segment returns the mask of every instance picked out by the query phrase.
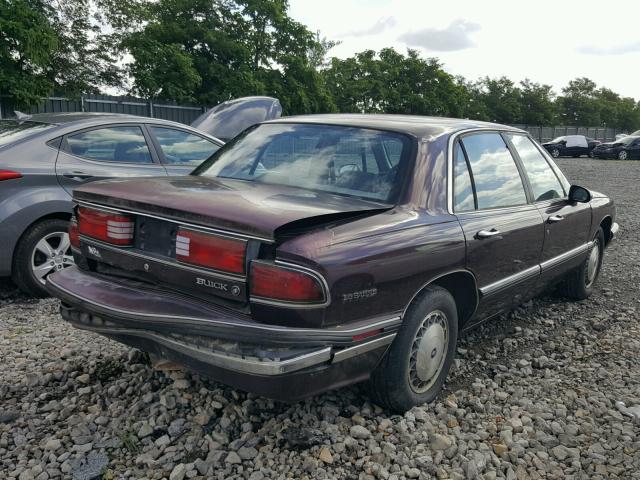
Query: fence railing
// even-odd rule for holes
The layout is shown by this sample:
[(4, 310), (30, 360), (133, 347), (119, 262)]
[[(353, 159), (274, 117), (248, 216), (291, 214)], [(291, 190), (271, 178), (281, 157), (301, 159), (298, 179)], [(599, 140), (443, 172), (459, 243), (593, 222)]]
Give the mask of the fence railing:
[(616, 135), (624, 132), (620, 129), (605, 127), (560, 126), (550, 127), (523, 125), (512, 125), (527, 131), (535, 139), (541, 143), (549, 141), (560, 136), (573, 135), (581, 135), (602, 141), (611, 141), (615, 140)]
[(61, 97), (49, 97), (43, 98), (41, 103), (26, 108), (17, 106), (10, 96), (0, 96), (0, 118), (14, 117), (14, 111), (19, 110), (25, 113), (90, 112), (98, 112), (117, 113), (158, 118), (189, 124), (205, 111), (207, 107), (195, 105), (180, 105), (175, 102), (167, 101), (157, 101), (126, 96), (116, 96), (89, 94), (83, 94), (77, 99)]
[[(84, 94), (76, 99), (61, 97), (49, 97), (43, 98), (41, 103), (31, 106), (25, 110), (17, 107), (11, 97), (0, 95), (0, 118), (14, 117), (14, 110), (20, 110), (26, 113), (83, 112), (100, 112), (119, 113), (165, 119), (182, 123), (189, 124), (203, 112), (207, 110), (206, 106), (190, 105), (180, 105), (175, 102), (165, 101), (158, 102), (148, 99), (126, 96), (115, 96), (91, 94)], [(614, 140), (616, 135), (623, 132), (616, 128), (602, 127), (564, 126), (549, 127), (524, 125), (520, 124), (514, 126), (526, 130), (537, 140), (542, 143), (563, 135), (584, 135), (602, 141), (609, 141)]]

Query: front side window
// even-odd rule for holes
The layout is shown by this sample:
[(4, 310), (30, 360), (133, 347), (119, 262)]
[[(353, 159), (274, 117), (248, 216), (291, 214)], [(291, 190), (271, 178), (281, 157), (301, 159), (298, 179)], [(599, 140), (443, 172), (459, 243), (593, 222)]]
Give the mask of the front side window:
[(517, 166), (501, 135), (497, 133), (482, 133), (464, 136), (461, 141), (466, 152), (474, 182), (476, 193), (478, 209), (482, 209), (523, 205), (527, 203), (525, 191)]
[(546, 160), (530, 139), (524, 135), (510, 134), (508, 135), (519, 156), (523, 164), (530, 183), (534, 199), (534, 201), (539, 201), (550, 200), (556, 198), (560, 198), (564, 196), (563, 187), (552, 169)]
[(260, 125), (244, 133), (222, 148), (192, 173), (198, 175), (236, 179), (253, 182), (296, 187), (391, 203), (397, 198), (403, 172), (410, 156), (412, 142), (409, 137), (397, 133), (359, 128), (328, 125), (294, 124), (277, 123)]
[(220, 148), (217, 144), (198, 136), (185, 131), (162, 127), (151, 126), (150, 128), (158, 141), (164, 155), (164, 162), (175, 165), (194, 166), (198, 165)]
[(96, 161), (109, 162), (143, 164), (153, 163), (151, 155), (141, 128), (136, 126), (118, 126), (116, 127), (108, 127), (91, 130), (67, 136), (67, 145), (71, 154)]

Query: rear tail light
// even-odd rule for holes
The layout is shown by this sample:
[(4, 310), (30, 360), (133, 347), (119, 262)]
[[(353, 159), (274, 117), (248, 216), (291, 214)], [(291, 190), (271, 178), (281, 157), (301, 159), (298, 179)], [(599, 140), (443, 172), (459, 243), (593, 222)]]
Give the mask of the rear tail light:
[(176, 238), (176, 259), (182, 262), (194, 265), (201, 266), (230, 273), (245, 274), (245, 260), (246, 242), (238, 240), (180, 228)]
[(68, 232), (70, 243), (73, 247), (79, 249), (80, 247), (80, 242), (78, 224), (76, 220), (72, 219), (69, 224)]
[(22, 174), (18, 172), (7, 170), (0, 170), (0, 181), (14, 179), (21, 178)]
[(276, 265), (261, 263), (252, 263), (250, 281), (250, 288), (251, 296), (263, 299), (297, 303), (323, 303), (326, 299), (323, 287), (319, 279), (308, 273)]
[(114, 213), (82, 207), (78, 208), (78, 231), (80, 235), (83, 235), (115, 245), (126, 246), (131, 245), (133, 241), (134, 225), (133, 219), (129, 216), (122, 214)]

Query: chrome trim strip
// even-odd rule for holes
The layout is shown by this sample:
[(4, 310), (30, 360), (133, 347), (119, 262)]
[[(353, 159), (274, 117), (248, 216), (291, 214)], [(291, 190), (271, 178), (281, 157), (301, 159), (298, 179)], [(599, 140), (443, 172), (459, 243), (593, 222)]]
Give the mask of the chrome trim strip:
[(343, 334), (346, 336), (352, 336), (372, 330), (390, 328), (399, 324), (401, 320), (401, 316), (396, 316), (354, 328), (348, 328), (334, 327), (323, 329), (301, 328), (284, 327), (264, 324), (253, 324), (249, 322), (239, 322), (230, 320), (212, 319), (195, 317), (155, 314), (134, 311), (121, 309), (81, 297), (75, 293), (59, 285), (55, 281), (55, 277), (52, 276), (47, 278), (47, 283), (52, 285), (52, 287), (67, 294), (81, 302), (88, 303), (108, 311), (112, 311), (125, 316), (137, 316), (147, 318), (156, 318), (170, 320), (195, 321), (208, 323), (213, 326), (217, 325), (221, 326), (242, 328), (259, 331), (265, 331), (279, 333), (318, 334)]
[(572, 249), (562, 254), (545, 261), (540, 264), (542, 272), (546, 271), (558, 265), (591, 249), (593, 245), (593, 241), (591, 241), (578, 247)]
[(184, 221), (171, 219), (157, 215), (121, 208), (110, 207), (81, 200), (74, 200), (77, 204), (91, 208), (100, 209), (111, 212), (118, 212), (162, 220), (193, 229), (207, 232), (211, 232), (222, 236), (239, 239), (253, 239), (268, 243), (273, 243), (273, 239), (262, 237), (239, 233), (231, 231), (217, 229), (213, 227), (202, 226)]
[(71, 322), (77, 328), (109, 335), (128, 335), (146, 338), (164, 346), (213, 366), (246, 374), (274, 376), (293, 372), (329, 361), (331, 357), (331, 347), (325, 347), (318, 350), (285, 360), (262, 360), (230, 355), (208, 350), (191, 345), (151, 332), (138, 330), (100, 327), (89, 327), (85, 325)]
[(460, 136), (468, 133), (479, 132), (492, 132), (501, 133), (505, 132), (510, 133), (528, 134), (527, 132), (516, 128), (506, 128), (495, 125), (497, 126), (477, 127), (471, 128), (458, 131), (451, 134), (448, 140), (447, 157), (447, 210), (449, 214), (455, 214), (453, 206), (453, 144)]
[(318, 280), (322, 287), (325, 299), (325, 301), (321, 303), (301, 303), (282, 301), (263, 298), (250, 295), (250, 301), (256, 303), (287, 308), (300, 308), (305, 309), (326, 307), (330, 305), (331, 299), (329, 287), (325, 279), (322, 275), (310, 268), (276, 259), (273, 263), (265, 260), (253, 260), (252, 263), (261, 263), (267, 265), (272, 265), (274, 264), (293, 271), (304, 273)]
[(177, 261), (172, 261), (154, 257), (135, 252), (128, 249), (120, 248), (102, 242), (92, 238), (80, 235), (80, 239), (89, 245), (93, 245), (118, 253), (150, 261), (159, 263), (176, 268), (206, 275), (212, 275), (229, 281), (246, 282), (246, 276), (242, 275), (236, 275), (220, 272), (216, 270), (193, 267), (185, 263)]
[(542, 273), (556, 266), (589, 250), (594, 243), (591, 241), (578, 247), (572, 249), (537, 265), (526, 269), (517, 273), (485, 286), (479, 289), (483, 296), (491, 295), (503, 289)]
[(396, 332), (361, 344), (339, 350), (333, 355), (332, 363), (335, 364), (362, 354), (383, 346), (390, 345), (396, 336)]
[(540, 264), (534, 266), (521, 271), (490, 284), (480, 288), (479, 290), (483, 296), (491, 295), (501, 290), (514, 284), (539, 275), (541, 270)]

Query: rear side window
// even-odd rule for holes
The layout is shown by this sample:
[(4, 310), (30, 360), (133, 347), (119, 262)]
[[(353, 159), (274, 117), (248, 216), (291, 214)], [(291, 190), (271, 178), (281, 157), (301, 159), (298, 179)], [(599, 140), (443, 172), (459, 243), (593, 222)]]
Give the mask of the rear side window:
[(0, 121), (0, 146), (8, 145), (17, 141), (50, 129), (54, 127), (54, 125), (47, 124), (27, 121), (21, 122), (10, 120)]
[(508, 135), (520, 158), (524, 167), (530, 183), (535, 202), (564, 197), (564, 191), (562, 186), (556, 175), (544, 157), (530, 139), (523, 135), (512, 134)]
[(152, 126), (150, 128), (158, 141), (164, 155), (164, 159), (165, 163), (176, 165), (192, 166), (196, 166), (206, 159), (219, 149), (219, 145), (214, 143), (199, 136), (182, 130), (178, 130), (170, 128)]
[(527, 203), (524, 186), (516, 164), (501, 135), (497, 133), (483, 133), (464, 136), (461, 141), (466, 152), (475, 187), (478, 209), (483, 209), (523, 205)]
[(145, 164), (152, 163), (152, 158), (141, 128), (136, 126), (120, 126), (100, 128), (67, 136), (67, 142), (70, 153), (77, 156), (97, 161)]

